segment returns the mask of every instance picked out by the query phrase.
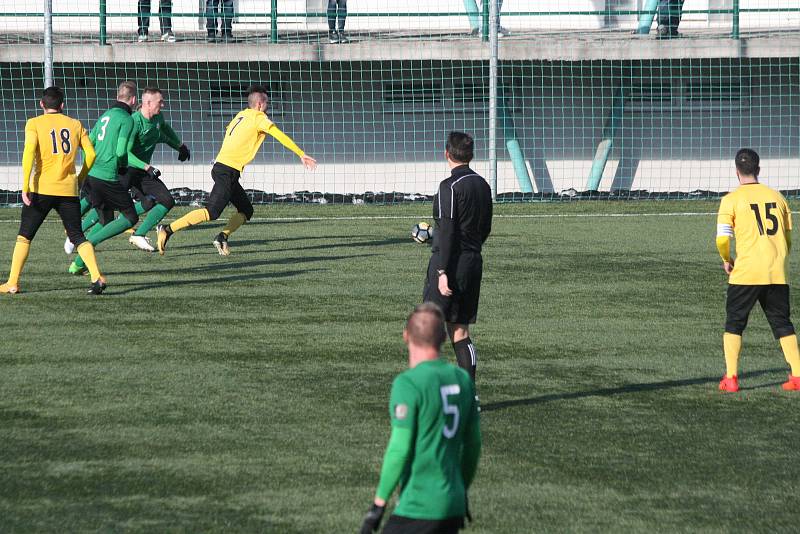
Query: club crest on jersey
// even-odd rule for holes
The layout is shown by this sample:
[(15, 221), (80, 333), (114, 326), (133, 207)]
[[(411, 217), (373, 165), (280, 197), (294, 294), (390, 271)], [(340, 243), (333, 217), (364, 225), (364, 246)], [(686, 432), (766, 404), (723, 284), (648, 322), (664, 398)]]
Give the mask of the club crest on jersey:
[(406, 404), (399, 404), (395, 406), (395, 418), (399, 420), (402, 420), (406, 418), (408, 413), (408, 408)]

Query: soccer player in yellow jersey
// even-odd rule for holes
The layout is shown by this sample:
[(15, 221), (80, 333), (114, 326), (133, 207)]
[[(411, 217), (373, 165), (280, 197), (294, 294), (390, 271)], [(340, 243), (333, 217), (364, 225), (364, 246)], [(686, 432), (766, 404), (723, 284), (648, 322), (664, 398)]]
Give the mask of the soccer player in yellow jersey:
[[(22, 210), (20, 227), (13, 254), (11, 269), (7, 283), (0, 285), (0, 293), (20, 293), (19, 278), (29, 253), (30, 243), (51, 209), (55, 209), (61, 218), (70, 241), (76, 245), (90, 272), (92, 283), (88, 293), (99, 294), (106, 288), (106, 282), (99, 270), (92, 245), (86, 239), (81, 229), (81, 216), (78, 195), (79, 184), (84, 180), (95, 159), (95, 152), (87, 133), (80, 122), (63, 114), (64, 91), (57, 87), (50, 87), (44, 90), (40, 103), (44, 114), (28, 120), (26, 124), (23, 158)], [(79, 175), (75, 174), (75, 160), (79, 146), (84, 151), (84, 163)]]
[(298, 156), (305, 167), (313, 171), (317, 164), (315, 159), (307, 155), (264, 114), (268, 104), (267, 92), (263, 87), (255, 86), (248, 89), (248, 108), (238, 113), (226, 128), (225, 136), (211, 172), (214, 183), (206, 207), (192, 211), (167, 226), (159, 226), (157, 233), (157, 247), (161, 255), (165, 254), (166, 244), (172, 234), (191, 226), (217, 219), (230, 201), (238, 210), (230, 219), (222, 232), (218, 234), (213, 243), (220, 255), (229, 255), (228, 237), (253, 216), (253, 207), (239, 180), (243, 167), (253, 160), (267, 133)]
[[(736, 155), (735, 164), (740, 187), (723, 197), (718, 213), (716, 244), (723, 261), (723, 269), (729, 276), (726, 310), (726, 320), (723, 346), (727, 370), (719, 385), (721, 391), (738, 392), (738, 364), (742, 335), (755, 302), (759, 302), (791, 368), (790, 379), (781, 386), (786, 390), (800, 390), (800, 353), (794, 327), (790, 319), (790, 307), (788, 279), (788, 256), (791, 246), (791, 212), (785, 199), (781, 194), (758, 182), (759, 155), (751, 149), (740, 149)], [(730, 237), (735, 237), (736, 258), (730, 254)]]

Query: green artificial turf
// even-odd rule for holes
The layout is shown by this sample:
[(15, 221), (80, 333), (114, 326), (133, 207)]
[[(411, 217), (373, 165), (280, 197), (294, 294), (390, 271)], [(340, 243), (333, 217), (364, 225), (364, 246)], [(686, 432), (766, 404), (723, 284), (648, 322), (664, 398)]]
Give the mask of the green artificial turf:
[[(223, 222), (205, 224), (173, 236), (166, 257), (141, 253), (120, 236), (98, 247), (98, 259), (110, 282), (106, 295), (87, 296), (88, 279), (68, 275), (63, 232), (54, 213), (33, 242), (20, 296), (0, 295), (0, 532), (142, 531), (321, 533), (356, 532), (372, 499), (389, 430), (387, 402), (392, 379), (407, 363), (400, 333), (407, 313), (419, 302), (429, 249), (410, 240), (410, 226), (429, 217), (431, 206), (266, 206), (231, 238), (232, 255), (219, 257), (210, 243)], [(788, 368), (760, 310), (754, 312), (744, 339), (739, 394), (719, 394), (716, 385), (724, 370), (721, 343), (726, 282), (714, 244), (715, 202), (600, 202), (499, 205), (487, 246), (479, 319), (472, 332), (478, 352), (484, 452), (470, 497), (475, 533), (568, 532), (791, 532), (798, 526), (798, 433), (800, 394), (780, 390)], [(0, 277), (7, 275), (20, 210), (0, 211)]]

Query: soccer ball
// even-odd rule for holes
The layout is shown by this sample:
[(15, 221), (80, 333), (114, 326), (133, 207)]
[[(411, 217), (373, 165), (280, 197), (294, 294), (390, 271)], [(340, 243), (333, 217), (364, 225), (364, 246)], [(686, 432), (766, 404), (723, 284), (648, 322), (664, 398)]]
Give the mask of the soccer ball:
[(411, 231), (411, 235), (413, 240), (419, 243), (424, 243), (430, 240), (433, 236), (433, 229), (429, 223), (423, 222), (419, 222), (418, 224), (414, 225)]

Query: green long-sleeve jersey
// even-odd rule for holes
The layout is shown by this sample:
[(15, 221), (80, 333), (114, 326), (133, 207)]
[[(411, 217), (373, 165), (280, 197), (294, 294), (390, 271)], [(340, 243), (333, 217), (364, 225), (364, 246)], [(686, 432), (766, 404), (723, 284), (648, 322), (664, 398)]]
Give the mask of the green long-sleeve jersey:
[(131, 115), (131, 108), (123, 102), (116, 101), (97, 121), (90, 133), (89, 138), (95, 149), (96, 159), (88, 174), (89, 176), (106, 181), (117, 181), (118, 169), (127, 165), (127, 149), (134, 124)]
[(481, 442), (478, 406), (473, 383), (466, 371), (439, 359), (423, 362), (400, 374), (393, 383), (390, 402), (390, 411), (393, 431), (385, 455), (377, 496), (387, 501), (398, 482), (401, 488), (395, 514), (416, 519), (438, 520), (465, 515), (465, 494), (473, 479), (480, 454)]
[(162, 114), (158, 114), (149, 119), (145, 118), (139, 110), (132, 115), (133, 123), (133, 131), (129, 141), (128, 150), (128, 165), (144, 170), (150, 164), (153, 153), (158, 143), (165, 143), (176, 150), (181, 146), (182, 142), (178, 135), (167, 123)]

